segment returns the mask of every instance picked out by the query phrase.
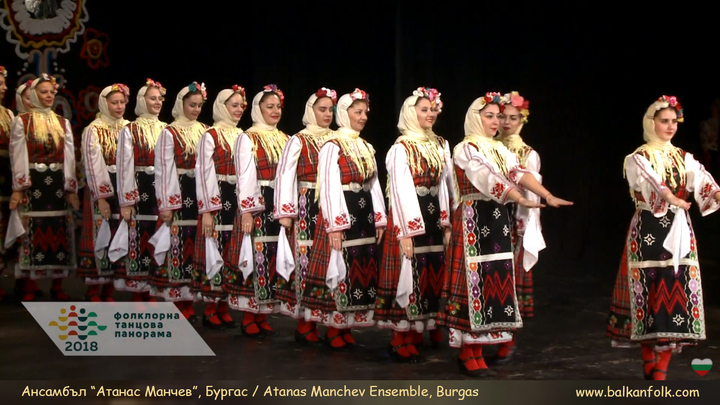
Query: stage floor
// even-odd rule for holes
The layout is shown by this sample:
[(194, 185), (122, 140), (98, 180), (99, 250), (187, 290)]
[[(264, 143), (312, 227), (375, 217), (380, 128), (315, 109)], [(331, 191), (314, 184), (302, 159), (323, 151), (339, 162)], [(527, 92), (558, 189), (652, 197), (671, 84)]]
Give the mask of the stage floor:
[[(333, 352), (323, 346), (298, 345), (294, 340), (295, 321), (281, 315), (272, 316), (270, 322), (279, 335), (255, 340), (244, 336), (239, 329), (220, 331), (204, 329), (198, 320), (195, 326), (217, 357), (64, 357), (23, 307), (15, 303), (0, 304), (0, 380), (58, 380), (70, 377), (75, 380), (284, 380), (307, 379), (440, 380), (467, 379), (457, 371), (456, 351), (446, 345), (436, 351), (426, 345), (419, 349), (428, 361), (417, 364), (399, 364), (392, 362), (387, 354), (390, 332), (373, 328), (354, 330), (358, 347), (346, 352)], [(534, 380), (642, 380), (640, 349), (612, 349), (605, 331), (615, 272), (605, 271), (602, 277), (589, 275), (602, 273), (596, 269), (578, 267), (575, 271), (559, 271), (557, 265), (553, 274), (543, 271), (550, 263), (545, 263), (535, 273), (535, 317), (527, 320), (518, 337), (518, 351), (512, 364), (494, 368), (499, 372), (497, 379)], [(686, 348), (671, 360), (667, 376), (673, 380), (720, 380), (720, 371), (713, 370), (701, 378), (691, 369), (691, 362), (694, 358), (720, 360), (720, 303), (717, 298), (717, 287), (720, 283), (718, 262), (710, 261), (702, 264), (706, 302), (707, 340), (696, 347)], [(85, 288), (79, 279), (66, 279), (67, 292), (75, 299), (83, 296)], [(1, 278), (0, 282), (7, 291), (12, 291), (12, 278)], [(116, 299), (129, 299), (128, 294), (116, 293)], [(555, 275), (558, 273), (576, 274), (572, 277)], [(40, 285), (47, 293), (48, 283)]]

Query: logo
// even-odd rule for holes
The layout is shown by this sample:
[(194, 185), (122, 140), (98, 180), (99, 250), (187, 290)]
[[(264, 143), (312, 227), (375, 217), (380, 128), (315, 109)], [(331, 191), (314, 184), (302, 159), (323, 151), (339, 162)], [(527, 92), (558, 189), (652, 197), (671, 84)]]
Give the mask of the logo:
[(693, 359), (691, 365), (694, 371), (701, 376), (706, 375), (711, 369), (713, 364), (712, 360), (708, 358), (704, 359), (699, 359), (695, 358), (697, 359)]
[(77, 307), (71, 304), (70, 312), (65, 308), (60, 309), (61, 316), (57, 317), (60, 324), (53, 320), (47, 325), (57, 327), (59, 330), (66, 333), (58, 335), (59, 339), (64, 341), (71, 337), (76, 337), (83, 342), (90, 336), (98, 336), (97, 331), (102, 331), (106, 330), (107, 326), (97, 324), (94, 319), (87, 322), (89, 318), (97, 318), (96, 312), (87, 312), (83, 307), (76, 312)]
[(107, 303), (80, 302), (70, 303), (46, 302), (23, 302), (25, 307), (59, 349), (66, 356), (216, 356), (173, 303), (166, 302), (158, 303), (117, 302)]

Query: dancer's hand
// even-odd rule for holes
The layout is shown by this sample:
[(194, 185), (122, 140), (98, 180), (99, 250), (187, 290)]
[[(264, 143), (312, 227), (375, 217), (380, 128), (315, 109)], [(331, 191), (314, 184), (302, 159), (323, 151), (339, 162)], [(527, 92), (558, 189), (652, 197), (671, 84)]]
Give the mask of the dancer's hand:
[(126, 207), (121, 207), (121, 214), (123, 218), (126, 222), (130, 222), (135, 213), (134, 207), (130, 206)]
[(340, 251), (342, 250), (342, 241), (345, 239), (344, 234), (341, 230), (336, 232), (329, 232), (328, 235), (332, 249)]
[(173, 221), (174, 212), (171, 210), (167, 210), (165, 211), (160, 211), (159, 215), (160, 215), (161, 220), (166, 224), (170, 226)]
[(70, 204), (75, 211), (78, 211), (80, 207), (78, 195), (75, 193), (70, 193), (66, 195), (66, 200), (68, 204)]
[(527, 199), (528, 198), (522, 197), (516, 203), (524, 207), (531, 208), (544, 208), (546, 204), (537, 203)]
[(252, 230), (254, 220), (252, 214), (253, 213), (244, 213), (241, 218), (242, 230), (243, 233), (250, 233)]
[(97, 204), (98, 202), (98, 207), (100, 214), (105, 220), (109, 220), (111, 215), (111, 211), (109, 203), (104, 199), (98, 199)]
[(550, 194), (545, 197), (547, 204), (548, 205), (556, 208), (562, 206), (569, 206), (574, 205), (574, 203), (569, 201), (564, 200), (554, 196)]
[(286, 232), (289, 233), (292, 228), (293, 222), (294, 221), (290, 218), (282, 218), (278, 220), (280, 221), (279, 222), (284, 229), (285, 227)]
[(402, 239), (400, 240), (401, 254), (410, 259), (414, 258), (414, 249), (413, 238), (411, 237), (409, 238)]
[(12, 210), (16, 209), (19, 204), (22, 200), (24, 196), (24, 191), (14, 191), (12, 194), (10, 201), (9, 208)]
[(207, 212), (202, 214), (202, 227), (201, 231), (205, 237), (211, 237), (213, 236), (214, 228), (214, 223), (212, 215), (210, 212)]
[(383, 234), (384, 234), (385, 228), (376, 228), (376, 244), (380, 245), (379, 244), (381, 243)]

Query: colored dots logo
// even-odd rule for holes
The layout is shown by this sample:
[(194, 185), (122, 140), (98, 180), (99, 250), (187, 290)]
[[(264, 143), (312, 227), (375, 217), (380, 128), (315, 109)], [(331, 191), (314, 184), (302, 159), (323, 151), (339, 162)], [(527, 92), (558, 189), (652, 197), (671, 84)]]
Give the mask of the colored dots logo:
[(73, 336), (82, 341), (86, 340), (89, 336), (97, 336), (99, 331), (103, 331), (108, 327), (104, 325), (98, 325), (94, 318), (98, 318), (95, 312), (88, 312), (83, 308), (77, 309), (75, 305), (71, 305), (68, 311), (65, 307), (60, 310), (61, 316), (58, 317), (58, 321), (50, 321), (49, 326), (57, 327), (62, 333), (57, 336), (64, 341)]

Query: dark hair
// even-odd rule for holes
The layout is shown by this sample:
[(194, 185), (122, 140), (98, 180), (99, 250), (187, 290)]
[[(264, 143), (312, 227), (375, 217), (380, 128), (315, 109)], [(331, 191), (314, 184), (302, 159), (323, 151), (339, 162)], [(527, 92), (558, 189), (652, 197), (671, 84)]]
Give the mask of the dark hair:
[(349, 109), (355, 105), (356, 103), (360, 103), (361, 102), (366, 104), (366, 106), (370, 104), (364, 99), (356, 99), (358, 100), (354, 100), (348, 107), (348, 109)]
[(189, 91), (184, 95), (182, 100), (183, 102), (192, 96), (197, 95), (201, 95), (202, 97), (202, 92), (199, 90), (195, 90), (193, 91)]
[(480, 109), (477, 111), (482, 111), (487, 107), (491, 105), (497, 105), (502, 113), (503, 107), (500, 103), (490, 102), (491, 103), (487, 103)]
[(662, 108), (658, 110), (654, 113), (653, 118), (655, 118), (659, 116), (662, 111), (666, 110), (670, 110), (674, 112), (675, 112), (677, 118), (678, 112), (674, 107), (667, 106), (669, 107)]
[(264, 102), (268, 98), (272, 96), (276, 96), (280, 101), (280, 96), (275, 92), (270, 91), (268, 92), (264, 92), (259, 102), (260, 103)]

